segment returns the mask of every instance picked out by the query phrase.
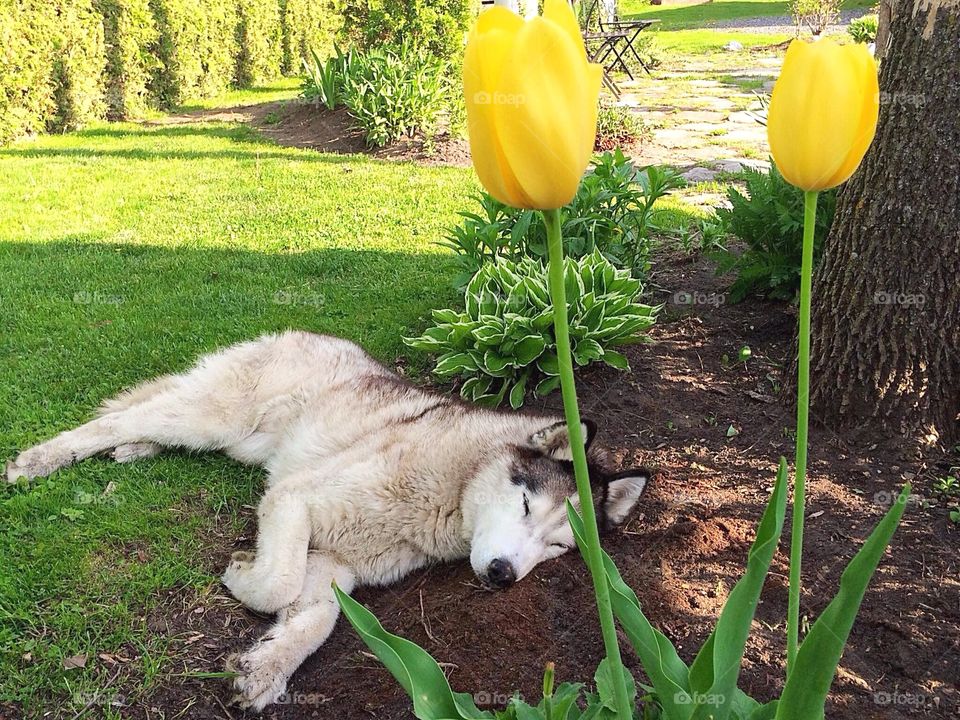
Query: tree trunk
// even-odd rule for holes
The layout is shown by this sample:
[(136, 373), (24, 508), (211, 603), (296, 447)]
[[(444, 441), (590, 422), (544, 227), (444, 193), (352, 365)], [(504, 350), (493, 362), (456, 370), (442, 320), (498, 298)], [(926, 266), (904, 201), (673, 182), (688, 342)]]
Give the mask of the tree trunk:
[(829, 426), (865, 426), (914, 441), (919, 447), (952, 444), (960, 440), (960, 132), (960, 0), (901, 0), (883, 4), (891, 12), (884, 31), (880, 77), (881, 99), (878, 133), (859, 170), (843, 189), (821, 264), (814, 275), (811, 396), (814, 417)]

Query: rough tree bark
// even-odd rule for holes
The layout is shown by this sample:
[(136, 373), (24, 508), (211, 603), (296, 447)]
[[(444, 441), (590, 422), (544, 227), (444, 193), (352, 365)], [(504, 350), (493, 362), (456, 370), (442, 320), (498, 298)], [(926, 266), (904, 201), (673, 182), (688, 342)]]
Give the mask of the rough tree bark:
[(917, 448), (952, 444), (960, 440), (960, 118), (960, 0), (885, 0), (879, 41), (881, 104), (877, 136), (860, 169), (841, 191), (837, 212), (814, 283), (811, 402), (814, 417), (829, 426), (865, 427), (912, 440)]

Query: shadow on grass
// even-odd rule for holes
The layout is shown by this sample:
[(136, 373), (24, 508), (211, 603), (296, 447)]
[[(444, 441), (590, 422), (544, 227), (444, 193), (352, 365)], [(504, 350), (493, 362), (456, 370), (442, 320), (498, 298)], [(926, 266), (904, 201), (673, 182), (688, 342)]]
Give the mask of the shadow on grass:
[[(402, 336), (416, 334), (428, 323), (431, 309), (456, 306), (461, 300), (449, 284), (454, 273), (450, 256), (350, 249), (320, 249), (292, 254), (223, 248), (175, 248), (98, 242), (96, 235), (80, 235), (46, 243), (0, 243), (0, 273), (4, 278), (2, 297), (16, 302), (0, 302), (0, 379), (0, 452), (24, 445), (50, 429), (60, 429), (96, 406), (102, 398), (153, 375), (179, 370), (189, 365), (198, 354), (263, 334), (292, 328), (344, 337), (355, 341), (389, 366), (403, 352)], [(414, 366), (425, 366), (426, 358), (413, 354)]]
[[(395, 165), (407, 162), (374, 157), (365, 153), (343, 154), (282, 147), (249, 125), (217, 121), (177, 125), (101, 125), (73, 132), (66, 136), (71, 139), (88, 139), (95, 142), (88, 147), (47, 147), (28, 144), (10, 147), (0, 147), (0, 158), (90, 158), (101, 157), (143, 161), (232, 159), (237, 160), (258, 160), (277, 159), (337, 165), (354, 164), (360, 159), (365, 162)], [(116, 142), (107, 146), (108, 141), (129, 141), (133, 144), (154, 139), (173, 140), (183, 139), (184, 149), (153, 149), (149, 147), (116, 148)], [(243, 149), (200, 150), (193, 148), (192, 141), (197, 139), (226, 140)]]

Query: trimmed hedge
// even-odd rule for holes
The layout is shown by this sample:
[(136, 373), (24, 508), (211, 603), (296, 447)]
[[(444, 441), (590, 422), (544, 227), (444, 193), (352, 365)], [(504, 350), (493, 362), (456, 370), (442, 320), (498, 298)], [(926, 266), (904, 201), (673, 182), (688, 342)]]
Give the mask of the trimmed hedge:
[(59, 3), (51, 3), (57, 15), (56, 21), (60, 31), (54, 42), (52, 77), (55, 111), (46, 123), (48, 130), (62, 132), (79, 128), (91, 120), (102, 118), (105, 113), (103, 83), (105, 75), (106, 59), (102, 19), (95, 10), (91, 0), (65, 0)]
[(324, 58), (330, 56), (333, 52), (335, 42), (342, 32), (343, 26), (343, 0), (281, 0), (282, 34), (282, 70), (285, 75), (299, 75), (303, 69), (303, 62), (311, 60), (311, 49), (315, 50), (319, 57)]
[(95, 0), (95, 6), (102, 18), (106, 52), (106, 74), (104, 88), (107, 116), (111, 121), (140, 116), (149, 107), (148, 82), (157, 65), (157, 60), (148, 50), (159, 38), (148, 0)]
[(331, 54), (335, 41), (342, 38), (363, 48), (406, 41), (456, 65), (462, 56), (464, 34), (478, 6), (478, 0), (0, 0), (0, 144), (23, 134), (74, 129), (97, 118), (124, 119), (139, 116), (149, 107), (168, 109), (189, 100), (224, 92), (230, 85), (256, 85), (284, 73), (299, 74), (312, 49), (322, 58)]
[(5, 142), (14, 137), (43, 130), (54, 109), (52, 85), (50, 81), (54, 36), (56, 32), (53, 15), (45, 0), (38, 0), (34, 3), (17, 0), (0, 0), (0, 142)]
[(169, 109), (187, 100), (216, 94), (228, 88), (233, 80), (238, 49), (237, 36), (238, 15), (237, 6), (232, 0), (149, 0), (158, 33), (157, 41), (149, 49), (158, 62), (148, 86), (155, 103), (161, 108)]
[(239, 50), (236, 64), (235, 81), (238, 86), (257, 85), (279, 74), (282, 60), (282, 36), (280, 7), (278, 3), (259, 0), (239, 0), (238, 5), (237, 43)]
[(479, 0), (345, 0), (344, 15), (345, 32), (351, 40), (365, 49), (388, 44), (398, 44), (406, 40), (419, 47), (425, 47), (438, 57), (445, 59), (455, 59), (462, 56), (466, 31), (478, 11)]

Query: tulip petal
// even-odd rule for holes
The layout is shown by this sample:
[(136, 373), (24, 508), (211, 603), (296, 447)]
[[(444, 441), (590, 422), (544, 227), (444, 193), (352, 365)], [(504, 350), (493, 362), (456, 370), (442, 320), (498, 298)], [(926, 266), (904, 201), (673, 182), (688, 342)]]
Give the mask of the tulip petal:
[(494, 119), (494, 105), (497, 98), (497, 86), (515, 37), (524, 24), (520, 17), (503, 7), (497, 6), (481, 13), (476, 26), (470, 35), (465, 52), (463, 77), (471, 155), (479, 179), (488, 192), (501, 202), (518, 207), (529, 202), (513, 174), (498, 141)]
[(499, 87), (504, 96), (516, 102), (495, 104), (494, 114), (497, 136), (510, 167), (531, 203), (527, 207), (546, 209), (561, 207), (573, 198), (591, 155), (595, 135), (596, 109), (600, 85), (599, 67), (589, 65), (582, 50), (558, 23), (538, 17), (527, 22), (515, 38)]
[(872, 137), (873, 130), (864, 125), (870, 110), (869, 96), (875, 96), (875, 67), (872, 82), (868, 67), (859, 56), (829, 40), (821, 40), (811, 44), (796, 39), (788, 49), (780, 76), (772, 94), (768, 114), (768, 139), (775, 162), (786, 180), (805, 190), (820, 190), (832, 187), (847, 179), (859, 163)]
[(584, 42), (581, 30), (575, 14), (569, 0), (544, 0), (542, 17), (547, 20), (556, 23), (567, 33), (585, 57), (586, 53)]
[(858, 85), (861, 89), (862, 95), (859, 108), (860, 116), (856, 134), (846, 157), (841, 166), (830, 180), (832, 187), (841, 184), (850, 178), (859, 166), (875, 135), (879, 111), (879, 85), (876, 61), (870, 52), (861, 44), (843, 47), (849, 57), (849, 61), (859, 78)]

